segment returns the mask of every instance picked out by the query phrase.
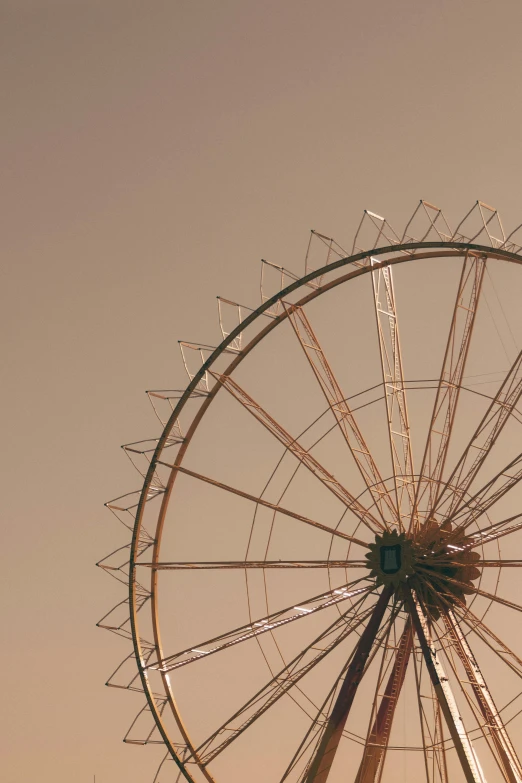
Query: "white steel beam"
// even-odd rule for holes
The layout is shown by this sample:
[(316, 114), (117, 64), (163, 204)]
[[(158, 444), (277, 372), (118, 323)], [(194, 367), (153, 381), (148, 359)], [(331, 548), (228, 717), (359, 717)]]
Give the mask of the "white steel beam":
[(418, 601), (412, 592), (408, 590), (407, 597), (415, 630), (418, 637), (429, 674), (443, 714), (455, 747), (467, 783), (486, 783), (481, 767), (465, 728), (452, 692), (449, 682), (431, 639), (427, 621), (423, 611)]

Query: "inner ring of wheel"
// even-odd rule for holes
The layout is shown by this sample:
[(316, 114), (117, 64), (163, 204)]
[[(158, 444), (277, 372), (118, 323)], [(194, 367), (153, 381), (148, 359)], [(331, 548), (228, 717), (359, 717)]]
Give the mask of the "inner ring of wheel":
[[(301, 287), (342, 267), (392, 254), (378, 263), (359, 267), (314, 289), (291, 307), (302, 306), (319, 296), (343, 283), (379, 268), (406, 262), (434, 258), (460, 258), (468, 252), (487, 258), (522, 264), (522, 259), (516, 254), (508, 251), (471, 243), (451, 242), (417, 242), (388, 246), (359, 253), (339, 260), (314, 271), (294, 282), (262, 304), (222, 341), (193, 378), (172, 413), (160, 438), (145, 479), (137, 511), (132, 540), (129, 570), (129, 593), (130, 621), (135, 655), (142, 685), (150, 709), (162, 738), (172, 757), (187, 780), (196, 783), (179, 757), (161, 716), (149, 683), (143, 657), (138, 625), (135, 572), (138, 546), (144, 508), (156, 466), (171, 430), (185, 405), (205, 374), (230, 344), (260, 316), (280, 301)], [(191, 440), (203, 416), (218, 392), (222, 387), (222, 383), (216, 383), (197, 412), (180, 447), (164, 493), (155, 532), (152, 562), (158, 563), (166, 514), (177, 473), (176, 468), (181, 464)], [(177, 708), (168, 675), (162, 672), (163, 685), (168, 702), (180, 731), (203, 775), (211, 783), (216, 782), (204, 765), (199, 763), (197, 753)], [(240, 352), (221, 375), (227, 378), (261, 340), (288, 317), (288, 313), (284, 308), (282, 313), (271, 320)], [(158, 570), (151, 568), (151, 615), (157, 660), (163, 659), (158, 606)]]

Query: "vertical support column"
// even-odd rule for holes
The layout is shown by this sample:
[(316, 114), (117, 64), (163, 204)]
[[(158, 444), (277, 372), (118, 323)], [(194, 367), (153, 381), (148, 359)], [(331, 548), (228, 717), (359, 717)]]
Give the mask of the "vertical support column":
[(444, 670), (430, 639), (426, 619), (420, 605), (409, 588), (405, 586), (405, 591), (413, 622), (414, 627), (418, 637), (429, 674), (443, 714), (456, 749), (467, 783), (486, 783), (476, 755), (465, 729)]
[(326, 783), (356, 692), (363, 675), (364, 669), (394, 588), (390, 586), (383, 589), (372, 614), (355, 650), (344, 680), (316, 751), (313, 759), (304, 776), (303, 783)]
[(377, 778), (377, 774), (383, 763), (390, 736), (393, 719), (401, 690), (403, 685), (413, 645), (413, 631), (411, 618), (408, 617), (396, 651), (395, 661), (391, 672), (372, 727), (368, 734), (362, 759), (355, 783), (373, 783)]
[(481, 711), (486, 721), (499, 757), (499, 762), (505, 778), (510, 783), (522, 783), (522, 767), (483, 676), (464, 635), (452, 610), (443, 616), (445, 624), (452, 642), (463, 665)]

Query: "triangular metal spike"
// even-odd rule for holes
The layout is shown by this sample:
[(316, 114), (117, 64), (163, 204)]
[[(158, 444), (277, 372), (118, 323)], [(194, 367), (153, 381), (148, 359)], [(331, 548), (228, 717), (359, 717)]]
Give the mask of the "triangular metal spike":
[[(250, 314), (255, 312), (254, 308), (217, 296), (220, 329), (224, 340), (236, 329), (242, 325), (245, 320)], [(240, 331), (228, 346), (234, 351), (241, 352), (243, 344), (244, 331)], [(270, 318), (274, 318), (269, 312), (265, 312), (260, 315)]]
[[(179, 341), (180, 348), (185, 369), (191, 382), (210, 356), (216, 350), (215, 346), (204, 345), (200, 343), (195, 343), (184, 341)], [(205, 372), (197, 385), (197, 389), (208, 394), (210, 390), (210, 378), (208, 372)], [(223, 350), (226, 353), (239, 354), (239, 350), (229, 346)]]
[(132, 636), (130, 628), (129, 603), (129, 599), (127, 598), (120, 602), (115, 606), (96, 623), (97, 627), (107, 630), (125, 638), (131, 640)]
[[(161, 438), (157, 437), (143, 440), (122, 445), (122, 447), (128, 454), (143, 455), (149, 464), (153, 456), (159, 442)], [(181, 444), (184, 440), (183, 436), (178, 435), (177, 428), (171, 431), (165, 440), (163, 448), (169, 448), (172, 446)]]
[(522, 250), (522, 224), (520, 224), (507, 236), (502, 248), (503, 249), (513, 253), (519, 254)]
[(505, 242), (506, 238), (500, 215), (496, 209), (485, 204), (479, 201), (478, 204), (485, 230), (492, 246), (497, 248), (502, 246)]
[(375, 249), (380, 247), (399, 244), (400, 240), (398, 236), (386, 219), (368, 210), (364, 210), (363, 215), (355, 236), (352, 249), (352, 254)]
[[(137, 669), (136, 660), (134, 650), (118, 665), (107, 681), (105, 686), (119, 689), (140, 692), (144, 692), (142, 687), (139, 673)], [(142, 645), (142, 663), (145, 667), (149, 662), (155, 650), (153, 644), (148, 647)]]
[[(179, 401), (185, 394), (186, 390), (148, 390), (147, 394), (157, 417), (162, 425), (165, 426), (169, 420), (171, 415)], [(184, 437), (181, 422), (177, 419), (172, 429), (171, 434), (173, 439)], [(195, 389), (190, 393), (190, 401), (195, 401), (200, 402), (207, 397), (207, 392)]]
[[(285, 268), (263, 259), (261, 261), (261, 275), (260, 284), (261, 302), (263, 304), (278, 294), (292, 282), (301, 279), (296, 275)], [(280, 301), (278, 301), (264, 312), (265, 314), (276, 318), (282, 311), (282, 306)], [(312, 283), (307, 283), (309, 287), (316, 288), (317, 286)]]
[(159, 777), (163, 769), (165, 772), (165, 766), (167, 762), (171, 761), (173, 762), (170, 752), (167, 752), (161, 761), (154, 777), (152, 783), (161, 783)]
[(96, 563), (96, 565), (118, 581), (125, 585), (128, 585), (128, 580), (130, 556), (130, 543), (116, 550), (101, 560)]
[[(217, 296), (219, 324), (222, 336), (224, 341), (233, 331), (240, 327), (245, 317), (245, 311), (252, 312), (251, 309), (234, 302)], [(241, 330), (236, 337), (231, 342), (229, 347), (240, 352), (242, 348), (242, 337), (243, 333)]]
[(167, 752), (160, 763), (153, 780), (152, 783), (160, 783), (159, 774), (165, 769), (165, 765), (169, 760), (173, 762), (170, 752)]
[(452, 238), (456, 241), (484, 244), (488, 245), (496, 249), (502, 247), (506, 241), (506, 238), (500, 217), (496, 209), (478, 200), (461, 221), (458, 225)]
[[(118, 581), (128, 586), (130, 555), (132, 544), (129, 543), (115, 550), (97, 563), (96, 565), (106, 572)], [(153, 540), (147, 539), (138, 541), (137, 552), (137, 558), (141, 557), (153, 544)]]
[[(96, 625), (101, 628), (127, 639), (132, 639), (132, 634), (130, 628), (129, 598), (127, 597), (114, 606), (110, 611), (106, 613)], [(135, 601), (136, 611), (139, 612), (151, 597), (151, 592), (138, 583), (136, 583), (136, 596)]]
[[(136, 514), (142, 491), (141, 489), (126, 494), (112, 500), (104, 504), (128, 530), (133, 531)], [(147, 492), (146, 503), (162, 495), (165, 490), (160, 487), (151, 486)], [(148, 537), (153, 540), (149, 533), (142, 527), (143, 535), (144, 539)]]
[[(148, 474), (151, 462), (160, 440), (160, 438), (154, 438), (122, 445), (122, 448), (132, 464), (144, 479)], [(177, 447), (185, 440), (177, 435), (177, 428), (173, 428), (165, 440), (163, 447), (163, 451), (171, 449), (168, 453), (169, 458), (174, 459), (172, 452), (173, 447)], [(156, 465), (154, 473), (151, 480), (151, 486), (161, 489), (165, 489), (165, 483), (169, 476), (162, 476), (161, 470), (161, 466)]]
[[(148, 702), (138, 713), (129, 728), (123, 740), (127, 744), (143, 745), (152, 744), (164, 744)], [(168, 700), (164, 695), (163, 697), (157, 699), (156, 704), (159, 714), (162, 715)]]
[[(161, 761), (152, 783), (166, 783), (165, 774), (169, 775), (168, 780), (172, 783), (184, 783), (186, 779), (179, 767), (174, 760), (168, 751)], [(171, 742), (180, 760), (184, 762), (192, 755), (186, 745), (179, 743)], [(169, 772), (165, 771), (170, 767)]]
[[(350, 254), (346, 251), (333, 239), (312, 229), (305, 258), (305, 275), (329, 265), (335, 261), (348, 257)], [(321, 285), (323, 278), (323, 274), (319, 277), (315, 278), (313, 282), (316, 287)]]
[[(191, 382), (195, 376), (211, 354), (215, 348), (209, 346), (205, 346), (195, 343), (180, 341), (179, 342), (184, 367)], [(208, 393), (210, 389), (208, 373), (206, 371), (198, 383), (196, 388), (201, 391)]]
[(441, 209), (421, 199), (412, 216), (406, 225), (405, 229), (401, 238), (401, 243), (432, 241), (448, 241), (452, 238), (453, 233)]

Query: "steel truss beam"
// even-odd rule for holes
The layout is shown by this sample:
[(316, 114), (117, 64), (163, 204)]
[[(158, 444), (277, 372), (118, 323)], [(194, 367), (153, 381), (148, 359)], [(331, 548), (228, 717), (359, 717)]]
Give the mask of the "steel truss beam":
[(384, 525), (391, 521), (398, 521), (398, 514), (373, 457), (337, 380), (309, 320), (301, 307), (284, 304), (290, 322), (337, 423), (339, 428), (375, 504)]
[(371, 274), (380, 353), (381, 366), (385, 395), (388, 429), (398, 514), (400, 528), (406, 527), (414, 508), (415, 495), (414, 482), (414, 473), (410, 427), (408, 417), (407, 402), (399, 334), (399, 326), (391, 266), (381, 266), (376, 259), (371, 258), (372, 270)]
[(486, 484), (477, 491), (460, 509), (456, 514), (446, 519), (455, 523), (454, 533), (446, 539), (446, 545), (451, 543), (452, 538), (456, 536), (475, 522), (522, 480), (522, 452), (512, 460)]
[(442, 613), (443, 620), (450, 639), (462, 663), (481, 712), (491, 735), (499, 758), (499, 765), (506, 781), (510, 783), (522, 783), (522, 767), (480, 669), (476, 660), (473, 655), (466, 638), (461, 629), (454, 613), (451, 609)]
[(381, 522), (366, 508), (330, 473), (245, 391), (230, 377), (213, 373), (213, 377), (247, 410), (290, 452), (332, 493), (374, 534), (385, 529), (385, 525)]
[[(383, 765), (386, 751), (389, 741), (395, 711), (404, 681), (413, 646), (413, 640), (414, 636), (411, 618), (408, 617), (396, 650), (395, 660), (380, 704), (375, 716), (373, 724), (369, 730), (362, 759), (355, 783), (373, 783), (380, 778), (379, 771)], [(377, 686), (377, 692), (382, 682), (382, 678), (380, 677)]]
[(475, 633), (503, 663), (522, 680), (522, 659), (512, 650), (477, 616), (464, 603), (459, 601), (458, 605), (460, 612), (460, 620), (467, 625), (469, 629)]
[(160, 661), (155, 661), (148, 664), (147, 668), (158, 668), (162, 671), (167, 672), (183, 666), (257, 637), (271, 630), (291, 623), (355, 597), (366, 595), (373, 591), (373, 586), (354, 588), (364, 580), (360, 579), (341, 587), (302, 601), (297, 605), (290, 606), (213, 638), (199, 642), (191, 647), (165, 657)]
[[(419, 714), (420, 726), (423, 744), (426, 778), (426, 783), (435, 783), (436, 775), (440, 783), (448, 783), (448, 775), (442, 717), (440, 706), (430, 677), (429, 683), (430, 687), (430, 697), (422, 696), (422, 672), (414, 652), (413, 659)], [(422, 702), (423, 698), (431, 701), (433, 713), (433, 726), (431, 727)], [(426, 735), (430, 738), (428, 743)]]
[(428, 508), (432, 509), (443, 472), (446, 460), (463, 377), (472, 336), (486, 263), (485, 258), (469, 251), (464, 260), (442, 367), (418, 482), (415, 503), (416, 510), (427, 492), (429, 497)]
[(512, 609), (522, 612), (522, 606), (509, 601), (491, 593), (485, 591), (475, 586), (457, 579), (452, 578), (447, 576), (439, 577), (432, 571), (421, 566), (418, 567), (420, 571), (429, 576), (430, 579), (438, 582), (441, 587), (440, 597), (444, 600), (444, 589), (447, 588), (447, 583), (452, 584), (461, 588), (469, 589), (472, 594), (484, 597), (491, 601), (496, 602)]
[(367, 661), (393, 591), (392, 586), (383, 589), (371, 616), (361, 636), (333, 708), (323, 731), (322, 736), (312, 761), (306, 773), (303, 783), (326, 783), (331, 768), (334, 760), (351, 707)]
[(431, 641), (428, 625), (423, 611), (418, 601), (410, 589), (406, 588), (406, 599), (409, 606), (415, 630), (418, 637), (426, 665), (432, 681), (434, 689), (451, 736), (467, 783), (485, 783), (481, 768), (462, 721), (447, 678), (434, 646)]
[[(205, 766), (224, 750), (233, 742), (293, 687), (336, 647), (373, 615), (377, 604), (359, 613), (356, 609), (364, 600), (364, 596), (356, 605), (340, 616), (289, 663), (280, 671), (257, 693), (196, 749)], [(314, 656), (307, 660), (307, 655), (313, 650), (317, 651)]]
[(475, 548), (508, 535), (521, 529), (522, 527), (522, 522), (510, 525), (510, 523), (522, 516), (522, 513), (519, 513), (482, 529), (480, 532), (470, 534), (470, 542), (462, 545), (463, 550)]
[(522, 377), (520, 373), (522, 366), (522, 351), (520, 351), (492, 401), (445, 485), (440, 491), (434, 505), (434, 511), (444, 505), (444, 512), (445, 516), (451, 516), (457, 511), (460, 504), (481, 467), (484, 463), (519, 401), (522, 394)]

